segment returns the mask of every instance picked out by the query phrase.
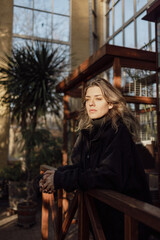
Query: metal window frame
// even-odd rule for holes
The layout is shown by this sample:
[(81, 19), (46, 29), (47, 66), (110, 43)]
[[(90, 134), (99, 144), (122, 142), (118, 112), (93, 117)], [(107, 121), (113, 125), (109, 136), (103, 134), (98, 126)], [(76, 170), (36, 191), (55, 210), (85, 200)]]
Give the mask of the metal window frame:
[[(51, 0), (52, 4), (52, 10), (50, 11), (43, 10), (34, 8), (34, 0), (33, 1), (33, 8), (29, 7), (21, 6), (14, 4), (13, 5), (13, 10), (14, 8), (15, 7), (25, 9), (31, 10), (33, 15), (32, 20), (32, 35), (25, 35), (14, 33), (12, 33), (13, 38), (19, 38), (34, 41), (41, 41), (53, 43), (64, 45), (66, 45), (70, 46), (70, 37), (69, 38), (69, 41), (64, 41), (53, 39), (52, 31), (53, 27), (53, 16), (55, 15), (64, 17), (68, 17), (70, 20), (70, 13), (69, 15), (57, 13), (53, 12), (54, 6), (54, 0)], [(34, 31), (33, 33), (34, 25), (34, 11), (36, 11), (44, 13), (51, 14), (52, 21), (51, 22), (51, 34), (52, 38), (51, 39), (38, 37), (39, 36), (34, 36)], [(69, 36), (70, 36), (70, 28), (69, 29)]]
[[(113, 44), (115, 43), (114, 41), (114, 37), (119, 33), (122, 31), (122, 37), (123, 35), (122, 43), (123, 41), (123, 46), (125, 46), (125, 35), (124, 30), (132, 21), (134, 24), (134, 45), (136, 49), (137, 47), (137, 26), (136, 21), (137, 17), (141, 15), (149, 6), (154, 0), (148, 0), (147, 4), (144, 5), (140, 10), (136, 12), (136, 0), (133, 0), (134, 6), (134, 15), (129, 19), (125, 22), (124, 21), (124, 13), (125, 15), (124, 8), (124, 0), (118, 0), (115, 2), (113, 2), (113, 0), (111, 0), (112, 2), (112, 6), (113, 7), (109, 8), (109, 1), (106, 1), (106, 12), (105, 16), (106, 20), (106, 27), (108, 27), (108, 29), (106, 31), (108, 34), (106, 34), (106, 42), (109, 43), (109, 41), (113, 40)], [(116, 31), (114, 31), (114, 24), (115, 26), (114, 17), (114, 9), (116, 5), (119, 1), (122, 1), (122, 26)], [(141, 50), (142, 49), (148, 45), (150, 45), (150, 50), (152, 50), (151, 43), (156, 39), (151, 39), (151, 25), (152, 24), (148, 23), (149, 35), (149, 42), (143, 46), (142, 46)], [(112, 9), (112, 34), (110, 37), (109, 34), (109, 13)]]

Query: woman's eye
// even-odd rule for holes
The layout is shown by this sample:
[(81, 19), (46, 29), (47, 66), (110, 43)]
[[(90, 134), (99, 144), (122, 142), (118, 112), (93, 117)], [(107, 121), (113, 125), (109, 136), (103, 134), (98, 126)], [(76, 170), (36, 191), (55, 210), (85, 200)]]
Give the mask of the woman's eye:
[(96, 100), (100, 100), (99, 101), (103, 99), (101, 98), (96, 98)]

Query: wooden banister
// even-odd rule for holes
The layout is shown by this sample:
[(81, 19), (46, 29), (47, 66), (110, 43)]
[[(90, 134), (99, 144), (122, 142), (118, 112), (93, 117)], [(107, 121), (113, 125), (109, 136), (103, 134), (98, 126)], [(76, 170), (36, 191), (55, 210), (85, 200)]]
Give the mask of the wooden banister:
[(137, 221), (131, 217), (125, 214), (124, 219), (125, 228), (124, 228), (125, 230), (125, 234), (124, 232), (125, 238), (125, 240), (138, 240), (138, 221)]
[(152, 205), (135, 199), (127, 196), (123, 194), (109, 190), (99, 190), (95, 189), (95, 190), (88, 191), (87, 194), (101, 201), (118, 210), (135, 219), (136, 220), (141, 222), (154, 229), (158, 231), (160, 231), (160, 208), (156, 207)]
[[(123, 194), (109, 190), (94, 189), (86, 192), (79, 191), (75, 192), (74, 198), (73, 198), (68, 211), (66, 214), (62, 225), (62, 200), (63, 194), (62, 190), (58, 190), (58, 206), (56, 210), (54, 200), (54, 194), (42, 193), (42, 225), (41, 229), (42, 235), (42, 240), (48, 240), (48, 221), (49, 207), (52, 212), (52, 220), (54, 224), (54, 229), (56, 237), (56, 240), (64, 240), (76, 211), (78, 206), (78, 240), (89, 240), (89, 221), (90, 221), (96, 240), (105, 240), (105, 238), (98, 214), (94, 203), (94, 199), (98, 199), (99, 201), (103, 202), (112, 207), (124, 213), (124, 225), (125, 229), (124, 234), (124, 240), (138, 240), (138, 223), (141, 222), (159, 232), (160, 232), (160, 208), (154, 206), (135, 199), (127, 196)], [(41, 166), (41, 173), (51, 168), (45, 165)]]
[(86, 206), (84, 200), (84, 194), (83, 192), (79, 192), (78, 201), (78, 240), (89, 240), (89, 218)]
[[(63, 192), (62, 194), (62, 189), (61, 189), (57, 191), (57, 199), (58, 197), (57, 206), (58, 206), (56, 210), (56, 206), (54, 197), (54, 193), (48, 193), (42, 192), (42, 210), (41, 229), (41, 236), (42, 240), (48, 240), (48, 232), (49, 214), (49, 210), (51, 210), (52, 221), (54, 230), (55, 238), (56, 239), (58, 240), (62, 232), (62, 198)], [(40, 168), (40, 174), (42, 174), (46, 171), (49, 170), (53, 170), (54, 168), (50, 166), (46, 165), (41, 165)]]
[(62, 227), (62, 231), (59, 238), (60, 239), (62, 240), (66, 238), (65, 237), (67, 233), (73, 218), (78, 207), (78, 193), (77, 191), (72, 201), (72, 204), (71, 204), (69, 209), (65, 217)]
[(85, 197), (85, 201), (88, 213), (91, 223), (93, 232), (94, 232), (94, 237), (95, 235), (96, 240), (104, 240), (106, 239), (101, 225), (100, 220), (98, 215), (97, 210), (94, 203), (93, 198), (90, 198), (92, 197), (86, 195)]
[(41, 226), (41, 232), (42, 240), (48, 240), (48, 229), (49, 213), (50, 197), (50, 195), (46, 193), (42, 193), (42, 211)]

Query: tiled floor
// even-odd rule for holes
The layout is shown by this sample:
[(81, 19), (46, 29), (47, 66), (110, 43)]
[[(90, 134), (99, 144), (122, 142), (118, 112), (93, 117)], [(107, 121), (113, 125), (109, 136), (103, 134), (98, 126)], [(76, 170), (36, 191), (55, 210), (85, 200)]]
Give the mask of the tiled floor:
[[(38, 211), (36, 217), (36, 224), (30, 228), (26, 229), (17, 225), (17, 214), (11, 215), (12, 216), (7, 216), (7, 205), (3, 204), (0, 201), (0, 240), (41, 240), (41, 208), (39, 205)], [(77, 238), (77, 229), (76, 225), (72, 225), (68, 234), (66, 238), (66, 240), (76, 240)], [(49, 235), (48, 240), (54, 240), (54, 234), (51, 221), (50, 220), (49, 229)]]

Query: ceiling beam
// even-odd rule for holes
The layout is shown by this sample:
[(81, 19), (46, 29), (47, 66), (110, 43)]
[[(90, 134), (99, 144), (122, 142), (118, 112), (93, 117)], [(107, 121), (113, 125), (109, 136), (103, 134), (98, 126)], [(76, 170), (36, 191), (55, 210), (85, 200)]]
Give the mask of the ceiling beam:
[(134, 68), (139, 69), (152, 70), (150, 71), (156, 70), (156, 53), (142, 50), (128, 48), (117, 46), (106, 44), (105, 45), (101, 47), (98, 51), (82, 63), (66, 78), (61, 82), (58, 84), (56, 88), (57, 92), (64, 92), (68, 91), (77, 86), (81, 84), (81, 82), (85, 82), (97, 75), (110, 68), (113, 64), (114, 58), (119, 58), (122, 67)]

